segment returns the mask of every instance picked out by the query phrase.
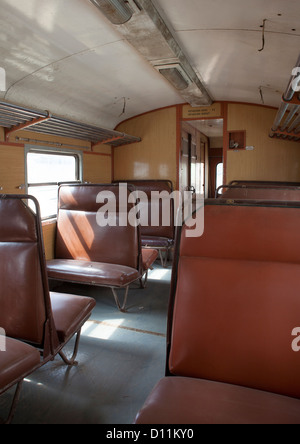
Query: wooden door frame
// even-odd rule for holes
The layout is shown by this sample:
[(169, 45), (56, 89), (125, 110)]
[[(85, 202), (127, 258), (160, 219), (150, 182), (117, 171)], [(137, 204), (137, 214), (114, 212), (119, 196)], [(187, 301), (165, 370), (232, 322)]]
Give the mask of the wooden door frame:
[[(187, 118), (183, 117), (183, 110), (185, 106), (190, 106), (187, 104), (181, 104), (176, 106), (176, 135), (177, 133), (176, 142), (176, 156), (177, 178), (177, 185), (176, 187), (179, 191), (180, 187), (180, 178), (181, 144), (181, 128), (182, 122), (194, 121), (201, 120), (210, 120), (223, 119), (223, 154), (224, 176), (223, 183), (226, 184), (227, 172), (227, 163), (228, 141), (228, 102), (216, 102), (217, 105), (220, 105), (220, 112), (218, 115), (208, 116), (203, 115), (199, 116), (197, 114), (197, 108), (193, 108), (193, 116)], [(211, 107), (198, 107), (201, 113), (204, 109), (208, 109)], [(208, 182), (206, 185), (208, 186)]]

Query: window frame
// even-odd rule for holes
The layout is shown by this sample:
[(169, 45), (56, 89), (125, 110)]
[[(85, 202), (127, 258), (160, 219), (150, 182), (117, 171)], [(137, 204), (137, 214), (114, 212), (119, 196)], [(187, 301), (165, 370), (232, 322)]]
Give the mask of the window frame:
[[(25, 145), (25, 186), (26, 194), (29, 194), (29, 188), (35, 187), (50, 186), (58, 186), (64, 183), (79, 183), (83, 181), (83, 154), (81, 151), (68, 149), (64, 149), (32, 145)], [(59, 155), (73, 157), (75, 158), (75, 163), (76, 167), (75, 176), (78, 178), (73, 182), (68, 181), (64, 182), (52, 182), (32, 183), (34, 184), (28, 183), (28, 154), (33, 153), (49, 155)], [(42, 222), (57, 218), (57, 211), (56, 214), (51, 215), (42, 217)]]

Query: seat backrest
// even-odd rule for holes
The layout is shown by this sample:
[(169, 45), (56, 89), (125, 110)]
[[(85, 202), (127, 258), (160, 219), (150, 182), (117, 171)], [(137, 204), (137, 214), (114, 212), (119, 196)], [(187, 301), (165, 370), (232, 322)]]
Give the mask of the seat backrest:
[[(138, 226), (128, 223), (129, 213), (134, 210), (136, 204), (128, 204), (128, 197), (131, 189), (125, 188), (124, 197), (124, 203), (119, 193), (118, 185), (85, 184), (83, 185), (62, 185), (59, 190), (56, 247), (56, 259), (69, 259), (108, 263), (122, 265), (137, 269), (141, 266), (141, 251), (140, 230)], [(99, 226), (99, 212), (103, 210), (102, 216), (109, 217), (105, 226)]]
[(145, 192), (145, 199), (141, 199), (139, 206), (141, 214), (141, 236), (149, 236), (162, 237), (170, 239), (174, 239), (175, 234), (174, 223), (174, 199), (170, 198), (174, 190), (172, 182), (168, 180), (128, 180), (127, 182), (136, 188), (138, 195)]
[(234, 180), (229, 183), (229, 185), (242, 186), (246, 185), (247, 186), (251, 185), (252, 186), (261, 186), (274, 188), (275, 187), (283, 187), (287, 186), (296, 187), (300, 187), (300, 182), (293, 182), (273, 181), (269, 181), (249, 180)]
[(246, 205), (215, 205), (210, 201), (204, 206), (204, 233), (201, 238), (186, 237), (186, 224), (182, 229), (177, 248), (178, 254), (174, 268), (171, 298), (168, 341), (169, 341), (168, 374), (206, 379), (235, 384), (300, 398), (300, 356), (292, 350), (292, 332), (300, 323), (300, 232), (299, 228), (300, 208)]
[[(300, 187), (284, 186), (279, 186), (249, 185), (227, 185), (219, 188), (217, 197), (221, 198), (232, 199), (268, 200), (293, 202), (294, 201), (300, 201)], [(221, 190), (222, 190), (222, 194), (219, 194)]]
[(41, 246), (41, 228), (39, 219), (25, 203), (27, 199), (32, 199), (38, 207), (37, 200), (28, 196), (6, 196), (0, 195), (0, 325), (5, 331), (7, 336), (26, 341), (39, 346), (43, 345), (45, 338), (45, 326), (49, 320), (49, 316), (51, 304), (49, 295), (47, 277), (41, 263), (44, 258), (44, 253)]

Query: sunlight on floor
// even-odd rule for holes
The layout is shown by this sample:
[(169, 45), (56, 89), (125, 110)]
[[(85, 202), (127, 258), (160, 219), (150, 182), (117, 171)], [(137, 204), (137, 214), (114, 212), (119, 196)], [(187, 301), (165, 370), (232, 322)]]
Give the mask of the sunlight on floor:
[(82, 329), (82, 335), (98, 339), (108, 340), (123, 323), (126, 320), (122, 319), (113, 319), (115, 320), (95, 321), (87, 321)]
[(34, 384), (38, 386), (44, 386), (44, 384), (39, 382), (37, 382), (29, 378), (25, 378), (24, 381), (28, 383)]
[(153, 280), (166, 281), (170, 280), (171, 275), (172, 271), (168, 269), (155, 269), (149, 273), (148, 280)]

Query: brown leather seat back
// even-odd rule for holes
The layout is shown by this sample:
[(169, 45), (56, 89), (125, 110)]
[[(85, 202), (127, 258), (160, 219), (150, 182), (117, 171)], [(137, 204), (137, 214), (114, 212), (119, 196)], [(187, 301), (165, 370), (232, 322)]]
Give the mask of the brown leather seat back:
[[(134, 204), (127, 204), (127, 200), (119, 199), (119, 187), (115, 185), (88, 185), (61, 186), (59, 192), (59, 202), (56, 245), (56, 259), (72, 259), (123, 265), (133, 268), (138, 269), (140, 265), (141, 255), (140, 230), (138, 226), (133, 226), (127, 222), (129, 212), (134, 210)], [(100, 227), (97, 221), (97, 214), (102, 207), (104, 212), (107, 208), (108, 199), (113, 203), (114, 197), (116, 205), (109, 208), (111, 222), (105, 226)], [(125, 199), (127, 199), (130, 191), (126, 188), (124, 192)], [(98, 198), (100, 192), (102, 197), (107, 196), (107, 200)]]
[(39, 258), (39, 250), (35, 215), (31, 211), (19, 197), (8, 196), (8, 198), (1, 196), (0, 201), (0, 325), (5, 331), (7, 336), (28, 341), (35, 344), (42, 344), (44, 336), (44, 326), (46, 319), (46, 313), (41, 268)]
[[(136, 189), (139, 196), (143, 192), (147, 199), (141, 199), (140, 205), (141, 217), (141, 237), (146, 236), (164, 237), (170, 239), (174, 239), (174, 200), (169, 198), (174, 189), (171, 181), (165, 180), (134, 180), (132, 181), (128, 180), (128, 183), (132, 184)], [(164, 213), (165, 217), (163, 217), (163, 209)]]
[(300, 201), (300, 187), (292, 187), (284, 186), (280, 187), (274, 185), (274, 187), (269, 186), (243, 185), (245, 186), (235, 185), (227, 185), (220, 188), (224, 194), (217, 196), (222, 198), (231, 199), (260, 199), (278, 201), (288, 201), (286, 202)]
[(216, 205), (207, 202), (204, 209), (205, 225), (204, 236), (197, 238), (185, 237), (186, 225), (182, 229), (177, 271), (174, 275), (173, 288), (174, 303), (172, 324), (169, 335), (170, 347), (169, 374), (207, 379), (255, 388), (300, 398), (300, 356), (292, 350), (292, 330), (300, 325), (300, 232), (299, 228), (300, 208)]

